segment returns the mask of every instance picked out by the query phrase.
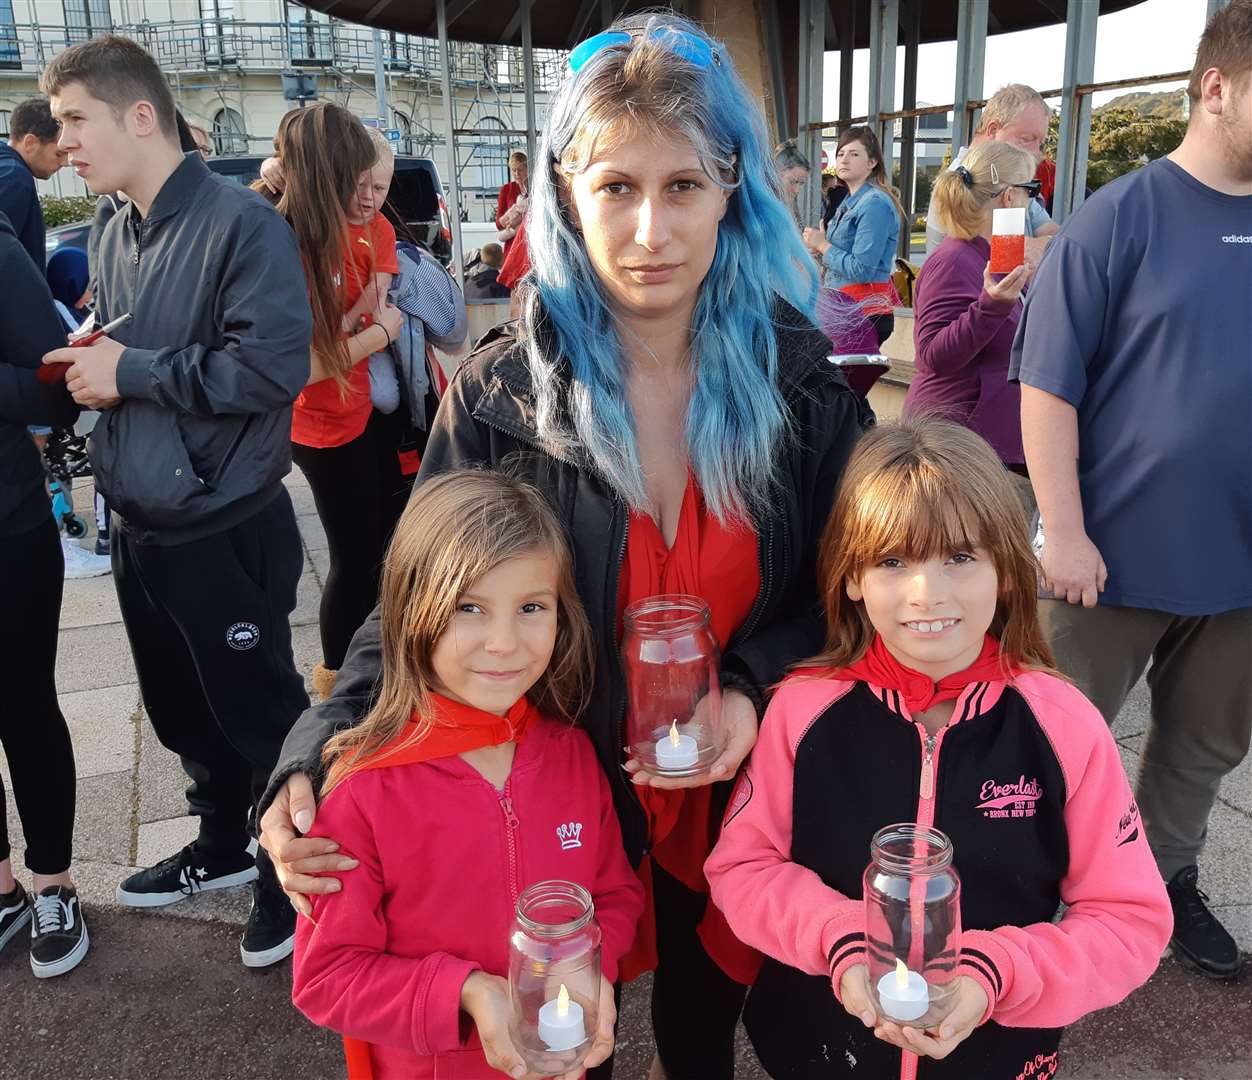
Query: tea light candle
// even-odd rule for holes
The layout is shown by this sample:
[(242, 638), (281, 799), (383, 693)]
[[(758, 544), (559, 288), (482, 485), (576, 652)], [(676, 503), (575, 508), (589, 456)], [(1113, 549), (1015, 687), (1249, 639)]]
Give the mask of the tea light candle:
[(909, 969), (902, 960), (896, 959), (896, 970), (887, 972), (878, 980), (877, 989), (883, 1013), (889, 1018), (900, 1021), (916, 1020), (927, 1012), (929, 1005), (929, 993), (927, 984), (922, 975)]
[(566, 986), (562, 983), (557, 997), (541, 1006), (539, 1013), (538, 1031), (539, 1037), (550, 1051), (566, 1051), (579, 1046), (586, 1038), (583, 1007), (577, 1002), (571, 1000)]
[(658, 769), (669, 771), (685, 770), (694, 767), (698, 762), (698, 747), (696, 741), (692, 736), (679, 732), (675, 718), (668, 733), (656, 742), (656, 755)]

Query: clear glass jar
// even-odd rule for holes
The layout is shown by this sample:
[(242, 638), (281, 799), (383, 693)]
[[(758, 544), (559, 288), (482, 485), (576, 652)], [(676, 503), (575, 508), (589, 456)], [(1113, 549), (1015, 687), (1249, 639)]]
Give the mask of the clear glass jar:
[(699, 597), (669, 594), (650, 597), (630, 605), (625, 612), (622, 650), (628, 690), (627, 740), (632, 754), (652, 774), (673, 777), (696, 776), (706, 771), (724, 748), (718, 644), (711, 631), (708, 605)]
[(513, 1042), (531, 1072), (547, 1077), (577, 1069), (593, 1045), (598, 1023), (601, 965), (601, 931), (594, 917), (593, 899), (586, 889), (574, 883), (553, 880), (538, 883), (524, 890), (518, 900), (510, 941), (509, 986), (512, 1013), (510, 1028)]
[(906, 823), (887, 826), (874, 834), (871, 844), (871, 859), (863, 878), (867, 954), (871, 995), (881, 1017), (923, 1028), (940, 1024), (952, 1005), (960, 948), (960, 879), (952, 864), (953, 848), (950, 839), (938, 829)]

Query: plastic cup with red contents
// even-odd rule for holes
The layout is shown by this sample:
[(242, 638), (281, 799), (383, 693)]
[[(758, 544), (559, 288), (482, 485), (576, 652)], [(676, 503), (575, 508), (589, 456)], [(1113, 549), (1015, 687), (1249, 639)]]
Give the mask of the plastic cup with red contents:
[(1006, 274), (1025, 263), (1026, 208), (998, 208), (993, 211), (990, 270), (994, 274)]

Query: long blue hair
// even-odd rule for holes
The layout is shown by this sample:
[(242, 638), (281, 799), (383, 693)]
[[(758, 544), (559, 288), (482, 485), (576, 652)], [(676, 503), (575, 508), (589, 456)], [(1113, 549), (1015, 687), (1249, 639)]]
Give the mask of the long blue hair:
[[(777, 386), (778, 351), (775, 306), (779, 296), (811, 318), (819, 284), (814, 264), (782, 199), (759, 108), (734, 70), (728, 52), (693, 23), (668, 13), (620, 19), (611, 29), (632, 33), (632, 44), (602, 49), (566, 78), (553, 98), (538, 165), (532, 171), (532, 201), (527, 229), (532, 269), (524, 319), (527, 356), (536, 397), (536, 418), (541, 441), (555, 452), (580, 443), (601, 476), (632, 508), (650, 511), (627, 392), (622, 345), (608, 298), (560, 195), (564, 176), (583, 170), (599, 137), (638, 132), (662, 133), (690, 141), (712, 181), (730, 193), (711, 266), (701, 287), (693, 318), (690, 361), (695, 378), (685, 426), (691, 466), (709, 509), (722, 521), (739, 520), (768, 501), (775, 476), (778, 446), (788, 435), (785, 404)], [(667, 45), (666, 34), (695, 35), (709, 44), (718, 61), (701, 67)], [(569, 399), (562, 403), (558, 367), (569, 364)], [(539, 331), (552, 335), (555, 349), (543, 348)], [(574, 430), (561, 423), (567, 407)]]

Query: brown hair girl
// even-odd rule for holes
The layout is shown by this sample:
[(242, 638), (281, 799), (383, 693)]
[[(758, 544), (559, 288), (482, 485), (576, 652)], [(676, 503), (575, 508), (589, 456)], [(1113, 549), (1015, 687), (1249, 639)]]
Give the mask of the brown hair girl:
[(291, 110), (283, 116), (274, 139), (277, 156), (281, 160), (285, 186), (277, 207), (295, 231), (309, 283), (309, 295), (313, 318), (313, 348), (342, 388), (352, 366), (340, 326), (344, 311), (342, 286), (347, 236), (346, 212), (362, 174), (373, 167), (378, 154), (361, 121), (347, 109), (325, 100), (303, 109)]
[(456, 470), (431, 478), (418, 488), (401, 518), (387, 555), (381, 586), (382, 687), (376, 703), (362, 723), (335, 735), (323, 749), (323, 761), (328, 770), (323, 795), (354, 771), (354, 762), (374, 755), (401, 732), (415, 710), (422, 716), (430, 715), (430, 694), (438, 689), (430, 655), (453, 618), (459, 598), (482, 576), (509, 559), (542, 550), (558, 562), (558, 629), (550, 666), (527, 696), (541, 711), (573, 722), (583, 707), (593, 664), (591, 631), (574, 583), (572, 559), (562, 528), (542, 494), (534, 486), (497, 471)]
[(867, 182), (877, 187), (890, 197), (901, 220), (907, 229), (907, 217), (899, 198), (890, 183), (883, 162), (883, 157), (879, 138), (869, 126), (859, 125), (847, 128), (839, 137), (836, 148), (836, 153), (849, 143), (855, 141), (861, 144), (868, 158), (875, 162)]
[(827, 637), (824, 652), (801, 667), (843, 668), (863, 658), (876, 635), (862, 602), (853, 602), (845, 592), (848, 581), (858, 581), (865, 569), (891, 554), (922, 560), (980, 546), (990, 556), (997, 574), (1000, 595), (989, 632), (999, 640), (1003, 661), (1011, 668), (1054, 671), (1054, 660), (1037, 621), (1038, 565), (1023, 527), (1020, 503), (1004, 467), (986, 442), (966, 428), (945, 420), (922, 418), (874, 428), (860, 440), (846, 468), (819, 549), (818, 580), (826, 613)]

